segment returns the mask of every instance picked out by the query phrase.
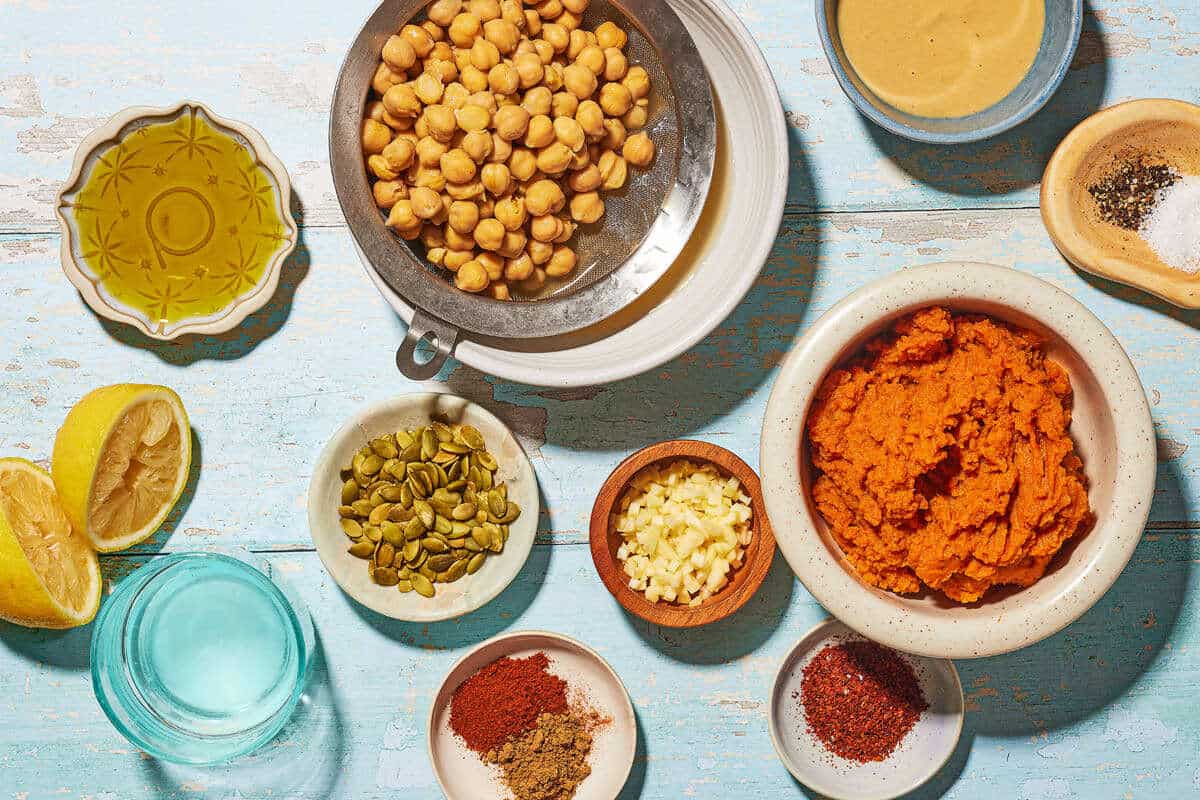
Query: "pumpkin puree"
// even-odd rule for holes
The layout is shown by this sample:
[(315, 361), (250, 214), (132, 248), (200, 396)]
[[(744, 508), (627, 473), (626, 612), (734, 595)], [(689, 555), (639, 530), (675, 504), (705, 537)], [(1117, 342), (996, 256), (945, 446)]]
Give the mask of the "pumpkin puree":
[(1066, 371), (1045, 356), (1039, 336), (983, 316), (954, 314), (934, 306), (901, 319), (890, 332), (869, 342), (863, 355), (833, 371), (822, 384), (807, 424), (811, 454), (817, 472), (812, 497), (849, 562), (867, 583), (899, 593), (919, 593), (923, 584), (960, 603), (976, 602), (993, 585), (1029, 586), (1039, 579), (1060, 547), (1092, 524), (1081, 461), (1069, 435), (1072, 391)]

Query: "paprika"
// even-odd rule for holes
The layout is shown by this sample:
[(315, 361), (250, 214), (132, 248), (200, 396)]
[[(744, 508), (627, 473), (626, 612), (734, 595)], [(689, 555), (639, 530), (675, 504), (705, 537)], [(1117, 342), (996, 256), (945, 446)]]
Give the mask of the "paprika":
[(567, 709), (566, 682), (548, 671), (549, 659), (545, 653), (540, 652), (524, 658), (503, 657), (479, 670), (460, 685), (451, 698), (450, 728), (476, 753), (484, 754), (533, 729), (541, 714), (560, 714)]

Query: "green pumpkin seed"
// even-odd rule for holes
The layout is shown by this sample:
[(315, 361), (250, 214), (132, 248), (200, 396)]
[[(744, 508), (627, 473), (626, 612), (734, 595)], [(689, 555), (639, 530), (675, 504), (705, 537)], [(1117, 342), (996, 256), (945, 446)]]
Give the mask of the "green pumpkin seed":
[(414, 499), (414, 503), (418, 499), (424, 499), (428, 494), (423, 484), (419, 479), (419, 473), (415, 473), (411, 472), (404, 486), (411, 494)]
[(359, 487), (356, 481), (351, 478), (344, 483), (341, 492), (341, 505), (348, 505), (354, 502), (359, 497)]
[(443, 579), (447, 582), (454, 582), (460, 579), (465, 575), (469, 560), (460, 558), (453, 563), (442, 575)]
[(464, 547), (466, 543), (469, 539), (469, 537), (450, 538), (447, 543), (453, 548), (458, 549)]
[(465, 537), (470, 535), (470, 526), (464, 522), (458, 521), (452, 521), (452, 530), (450, 535), (455, 538)]
[(398, 447), (402, 449), (406, 448), (412, 444), (414, 440), (412, 435), (407, 431), (398, 431), (394, 434), (394, 438)]
[(404, 531), (404, 537), (408, 540), (417, 539), (423, 536), (426, 530), (424, 523), (417, 517), (415, 517), (405, 524)]
[[(456, 493), (463, 491), (467, 485), (466, 480), (453, 474), (454, 469), (448, 472), (448, 478), (450, 479), (445, 488)], [(455, 465), (455, 467), (459, 467), (460, 463)]]
[(466, 569), (467, 574), (474, 574), (481, 568), (486, 558), (486, 554), (481, 552), (474, 554), (467, 562)]
[(521, 510), (518, 504), (509, 501), (506, 505), (506, 512), (499, 518), (498, 522), (504, 524), (508, 524), (515, 521), (520, 516)]
[(415, 499), (410, 487), (407, 482), (401, 486), (401, 497), (400, 504), (407, 508), (411, 508)]
[(441, 450), (448, 453), (458, 456), (470, 453), (471, 448), (465, 444), (452, 441), (448, 442), (443, 442), (441, 445)]
[(475, 527), (471, 529), (471, 537), (473, 541), (477, 543), (480, 547), (485, 548), (489, 547), (492, 541), (490, 533), (482, 527)]
[(378, 566), (385, 567), (391, 567), (395, 556), (395, 549), (393, 545), (385, 541), (380, 543), (375, 555), (375, 559)]
[(382, 586), (394, 586), (398, 584), (399, 578), (395, 570), (389, 567), (377, 567), (372, 574), (374, 582)]
[(472, 537), (468, 537), (464, 542), (463, 548), (473, 553), (481, 553), (484, 549), (482, 545)]
[(404, 544), (401, 554), (405, 562), (412, 562), (417, 559), (422, 550), (420, 540), (416, 539), (412, 539)]
[(407, 593), (412, 592), (414, 587), (411, 580), (401, 579), (397, 583), (398, 590), (402, 593)]
[(458, 430), (464, 443), (473, 450), (481, 451), (485, 449), (486, 445), (484, 438), (478, 429), (469, 425), (464, 425)]
[(438, 582), (437, 573), (431, 569), (425, 564), (418, 569), (418, 573), (431, 582)]
[(417, 593), (426, 598), (432, 598), (435, 593), (435, 589), (431, 581), (424, 574), (416, 573), (410, 579), (412, 587)]
[(438, 439), (436, 435), (432, 430), (427, 429), (423, 431), (421, 438), (421, 448), (420, 453), (422, 460), (429, 460), (435, 455), (438, 449)]
[(363, 536), (369, 541), (373, 543), (379, 542), (382, 538), (382, 531), (379, 527), (369, 525), (363, 527)]
[(376, 525), (381, 525), (388, 520), (388, 515), (391, 509), (391, 504), (386, 503), (382, 503), (371, 510), (369, 517), (369, 523)]
[(398, 522), (388, 522), (383, 525), (381, 529), (383, 540), (394, 547), (402, 547), (405, 541), (404, 529)]
[(480, 470), (479, 472), (480, 480), (478, 486), (479, 489), (484, 490), (490, 490), (493, 486), (493, 480), (492, 473), (487, 470)]
[(365, 475), (372, 476), (377, 474), (382, 468), (384, 460), (373, 453), (365, 458), (364, 458), (361, 464), (360, 471)]
[(426, 529), (432, 529), (435, 524), (436, 514), (432, 506), (427, 502), (422, 500), (414, 501), (414, 511)]
[(472, 454), (482, 469), (488, 472), (495, 472), (498, 467), (498, 463), (492, 454), (484, 450), (476, 452)]
[(369, 500), (364, 500), (360, 499), (351, 504), (351, 507), (356, 515), (360, 517), (366, 517), (370, 514), (374, 507), (371, 505)]
[(397, 457), (399, 452), (395, 444), (383, 438), (372, 440), (369, 446), (375, 455), (382, 459), (393, 459)]
[(379, 491), (385, 501), (392, 503), (398, 503), (402, 497), (402, 490), (400, 486), (396, 485), (389, 485), (381, 488)]
[(423, 548), (431, 553), (436, 554), (444, 553), (448, 548), (447, 544), (441, 540), (433, 537), (427, 537), (419, 541)]
[(423, 566), (429, 557), (429, 553), (421, 549), (415, 559), (409, 562), (407, 562), (412, 571), (417, 571)]
[(346, 518), (351, 518), (356, 516), (356, 513), (352, 506), (348, 505), (339, 506), (338, 512), (341, 517)]
[(455, 563), (456, 559), (452, 554), (442, 554), (429, 557), (427, 563), (430, 568), (439, 573), (446, 570)]
[(451, 534), (453, 529), (450, 520), (440, 514), (435, 517), (435, 523), (434, 530), (438, 533), (448, 537)]
[(368, 559), (373, 555), (375, 548), (374, 544), (368, 541), (361, 541), (348, 548), (348, 553), (351, 555), (361, 559)]
[(451, 515), (454, 520), (462, 522), (473, 518), (476, 513), (476, 506), (472, 503), (461, 503), (452, 510)]
[(416, 516), (415, 512), (410, 508), (406, 508), (399, 504), (394, 504), (388, 514), (388, 520), (392, 522), (401, 523), (405, 523), (412, 519)]
[(357, 520), (346, 518), (341, 519), (341, 527), (346, 536), (352, 539), (358, 539), (362, 537), (363, 531), (361, 524)]

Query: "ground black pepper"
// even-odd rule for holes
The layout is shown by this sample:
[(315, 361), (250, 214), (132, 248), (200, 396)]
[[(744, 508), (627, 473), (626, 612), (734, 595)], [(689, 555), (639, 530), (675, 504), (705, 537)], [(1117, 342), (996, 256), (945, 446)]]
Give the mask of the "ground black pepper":
[(1128, 230), (1138, 230), (1155, 205), (1160, 192), (1178, 181), (1181, 176), (1166, 164), (1151, 162), (1145, 155), (1135, 159), (1127, 161), (1106, 177), (1087, 188), (1097, 203), (1102, 220)]

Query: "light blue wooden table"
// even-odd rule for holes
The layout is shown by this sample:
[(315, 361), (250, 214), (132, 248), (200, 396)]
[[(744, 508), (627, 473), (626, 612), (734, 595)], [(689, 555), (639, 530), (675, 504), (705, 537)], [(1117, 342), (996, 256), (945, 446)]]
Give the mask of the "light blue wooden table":
[[(260, 755), (228, 768), (202, 771), (161, 764), (130, 748), (107, 722), (93, 698), (87, 666), (90, 629), (36, 633), (0, 623), (0, 800), (188, 798), (430, 798), (440, 796), (427, 768), (423, 730), (431, 692), (462, 650), (499, 631), (538, 627), (577, 636), (600, 650), (627, 682), (640, 718), (639, 755), (623, 798), (771, 798), (802, 795), (770, 747), (765, 707), (770, 682), (783, 652), (824, 613), (779, 560), (755, 600), (732, 620), (694, 633), (655, 629), (622, 613), (596, 578), (585, 541), (592, 494), (624, 454), (653, 441), (682, 434), (718, 442), (756, 464), (759, 424), (776, 366), (795, 338), (823, 309), (860, 284), (910, 263), (972, 258), (1011, 265), (1049, 279), (1090, 306), (1126, 344), (1151, 398), (1161, 454), (1156, 499), (1142, 543), (1116, 586), (1081, 620), (1039, 645), (1008, 656), (958, 664), (968, 696), (965, 735), (950, 765), (918, 797), (1051, 799), (1200, 797), (1200, 621), (1195, 600), (1200, 452), (1200, 317), (1071, 270), (1052, 248), (1037, 215), (1037, 179), (1053, 146), (1072, 125), (1102, 105), (1134, 97), (1165, 96), (1200, 101), (1200, 5), (1195, 0), (1091, 1), (1077, 61), (1050, 107), (1014, 132), (983, 144), (948, 150), (905, 143), (865, 124), (839, 92), (816, 41), (810, 0), (738, 0), (737, 10), (762, 45), (783, 93), (793, 146), (789, 205), (773, 256), (739, 310), (700, 346), (650, 375), (587, 391), (551, 391), (499, 381), (457, 365), (436, 384), (485, 403), (515, 427), (532, 456), (545, 495), (538, 546), (517, 582), (497, 602), (463, 620), (435, 625), (403, 625), (354, 606), (325, 575), (306, 532), (304, 493), (314, 457), (334, 427), (363, 404), (415, 388), (395, 373), (391, 358), (402, 328), (359, 268), (333, 194), (326, 157), (326, 109), (339, 60), (374, 0), (152, 0), (61, 2), (5, 0), (0, 2), (0, 453), (45, 461), (64, 411), (95, 385), (131, 380), (166, 383), (184, 395), (199, 439), (199, 476), (163, 532), (135, 552), (101, 559), (110, 583), (155, 554), (188, 550), (248, 551), (291, 579), (313, 613), (324, 651), (304, 707), (282, 737)], [(163, 104), (194, 98), (261, 130), (291, 171), (303, 209), (303, 241), (272, 304), (232, 335), (185, 346), (153, 344), (88, 312), (59, 269), (52, 201), (78, 141), (99, 122), (127, 104)]]

